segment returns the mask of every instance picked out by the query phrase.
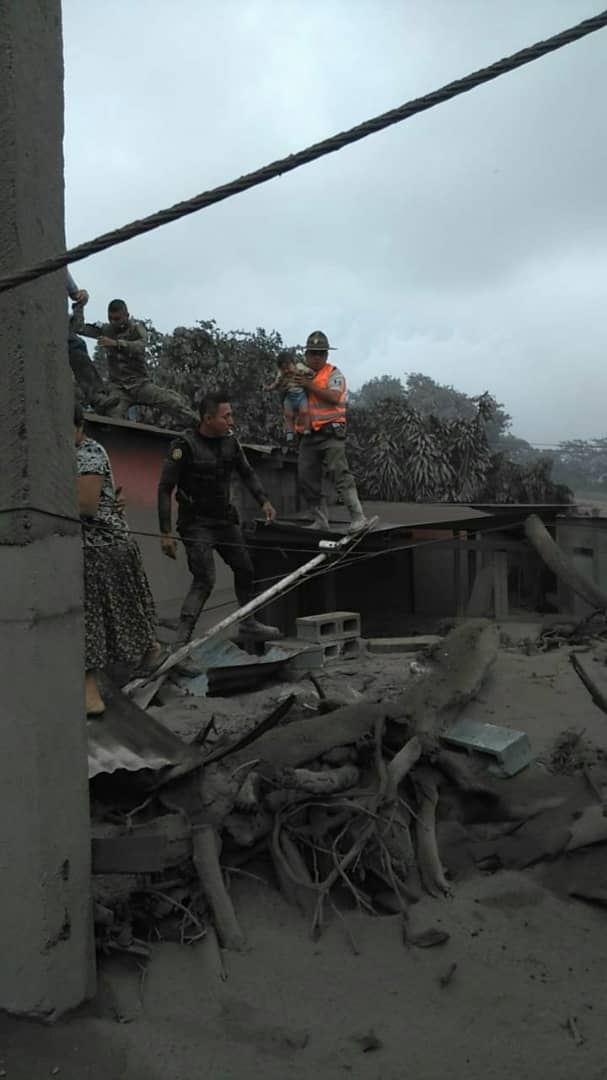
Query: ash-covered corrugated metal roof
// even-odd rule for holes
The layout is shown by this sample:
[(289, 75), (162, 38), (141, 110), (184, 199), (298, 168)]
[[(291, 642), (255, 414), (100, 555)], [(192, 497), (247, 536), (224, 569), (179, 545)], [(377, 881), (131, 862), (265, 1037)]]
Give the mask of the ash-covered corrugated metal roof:
[(441, 526), (461, 526), (462, 522), (479, 521), (488, 516), (483, 510), (459, 503), (382, 502), (382, 501), (364, 501), (364, 507), (368, 517), (376, 515), (380, 518), (377, 528), (381, 528), (384, 523), (386, 528), (405, 526), (409, 528), (423, 528)]
[[(434, 529), (453, 531), (478, 530), (493, 520), (490, 515), (467, 506), (448, 504), (402, 504), (364, 502), (364, 510), (368, 517), (378, 515), (379, 519), (370, 531), (360, 539), (360, 550), (369, 550), (384, 546), (397, 536), (408, 538), (413, 530)], [(330, 508), (330, 530), (309, 530), (310, 516), (304, 513), (280, 517), (269, 526), (263, 525), (260, 518), (255, 521), (255, 544), (278, 548), (282, 545), (297, 544), (301, 546), (304, 536), (309, 549), (316, 547), (319, 539), (342, 539), (350, 522), (343, 508)]]
[(310, 645), (303, 641), (300, 646), (283, 644), (280, 640), (268, 644), (266, 652), (262, 655), (250, 655), (230, 640), (212, 639), (195, 649), (190, 658), (194, 665), (200, 668), (201, 674), (193, 678), (180, 675), (174, 676), (176, 682), (194, 696), (217, 695), (221, 696), (251, 691), (279, 674), (281, 668), (297, 655), (306, 652)]
[[(182, 432), (175, 430), (119, 418), (109, 417), (87, 411), (85, 415), (85, 422), (93, 427), (100, 426), (119, 428), (161, 437), (168, 441), (173, 440)], [(266, 456), (279, 452), (279, 448), (272, 444), (242, 443), (245, 450)]]
[(203, 758), (200, 749), (185, 743), (150, 715), (142, 710), (120, 691), (107, 677), (103, 676), (101, 680), (102, 695), (106, 704), (106, 711), (102, 719), (87, 719), (89, 780), (101, 773), (113, 773), (119, 770), (133, 772), (143, 770), (157, 771), (176, 767), (185, 772), (198, 766)]
[[(528, 515), (536, 513), (548, 521), (568, 508), (558, 504), (503, 504), (471, 505), (456, 503), (377, 502), (364, 500), (363, 507), (367, 517), (377, 516), (379, 520), (360, 542), (360, 550), (369, 550), (383, 546), (398, 536), (405, 538), (418, 531), (475, 532), (505, 530), (522, 524)], [(330, 530), (309, 531), (311, 516), (305, 512), (281, 517), (271, 525), (262, 527), (261, 518), (256, 519), (255, 543), (269, 547), (301, 543), (305, 535), (311, 549), (319, 539), (341, 539), (346, 531), (349, 519), (343, 507), (330, 507)]]

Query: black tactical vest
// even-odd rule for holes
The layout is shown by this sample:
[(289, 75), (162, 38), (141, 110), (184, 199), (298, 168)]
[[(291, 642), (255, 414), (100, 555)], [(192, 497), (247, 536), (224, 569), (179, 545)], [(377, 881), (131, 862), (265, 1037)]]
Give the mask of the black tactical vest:
[(231, 478), (239, 446), (234, 436), (207, 438), (193, 432), (184, 432), (181, 437), (189, 448), (190, 456), (183, 462), (176, 496), (180, 509), (180, 519), (191, 517), (200, 517), (226, 522), (234, 522), (238, 520), (236, 509), (231, 504)]

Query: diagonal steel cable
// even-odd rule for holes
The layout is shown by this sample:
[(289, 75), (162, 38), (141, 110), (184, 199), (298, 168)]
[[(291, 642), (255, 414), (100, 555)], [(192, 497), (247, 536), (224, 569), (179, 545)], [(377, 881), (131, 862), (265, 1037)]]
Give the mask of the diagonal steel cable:
[(607, 26), (607, 10), (497, 61), (488, 66), (342, 132), (227, 183), (99, 236), (57, 255), (0, 277), (0, 292), (4, 292), (131, 239), (243, 192), (345, 147), (519, 68)]

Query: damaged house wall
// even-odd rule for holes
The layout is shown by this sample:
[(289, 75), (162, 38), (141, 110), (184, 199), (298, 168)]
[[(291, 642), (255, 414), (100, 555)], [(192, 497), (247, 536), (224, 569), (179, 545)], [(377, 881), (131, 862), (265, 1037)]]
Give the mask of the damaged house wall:
[[(60, 272), (0, 296), (2, 359), (0, 366), (0, 576), (3, 600), (0, 610), (0, 710), (2, 729), (0, 764), (0, 916), (2, 961), (0, 965), (0, 1010), (51, 1018), (79, 1004), (93, 988), (90, 913), (90, 849), (83, 677), (82, 558), (74, 479), (73, 392), (67, 357), (67, 321), (64, 273)], [(0, 0), (0, 161), (0, 268), (4, 273), (64, 250), (62, 135), (63, 121), (61, 12), (59, 0)]]

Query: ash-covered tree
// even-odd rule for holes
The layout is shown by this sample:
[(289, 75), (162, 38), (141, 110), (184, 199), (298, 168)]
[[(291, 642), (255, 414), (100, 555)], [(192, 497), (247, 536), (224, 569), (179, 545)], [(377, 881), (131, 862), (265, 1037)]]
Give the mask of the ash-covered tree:
[(557, 478), (579, 492), (605, 492), (607, 488), (607, 438), (599, 437), (588, 440), (581, 439), (562, 441), (551, 455), (554, 461), (554, 473)]
[(385, 399), (368, 408), (353, 408), (350, 415), (350, 458), (357, 475), (361, 495), (368, 499), (391, 501), (501, 502), (508, 503), (540, 502), (563, 503), (571, 501), (571, 491), (551, 480), (551, 461), (541, 458), (526, 464), (513, 462), (500, 452), (492, 452), (489, 437), (490, 426), (500, 405), (488, 393), (471, 400), (473, 411), (467, 418), (458, 417), (442, 418), (432, 413), (426, 414), (411, 408), (408, 400)]
[[(350, 393), (349, 400), (352, 407), (369, 408), (383, 401), (399, 401), (406, 404), (411, 410), (425, 417), (433, 416), (443, 421), (462, 420), (473, 421), (477, 414), (477, 399), (457, 390), (451, 385), (439, 383), (429, 376), (419, 372), (406, 374), (405, 381), (393, 376), (383, 375), (367, 381), (359, 389)], [(509, 434), (511, 418), (502, 405), (492, 398), (492, 411), (484, 422), (490, 447), (498, 446), (503, 440), (515, 438)], [(523, 444), (525, 440), (516, 440), (517, 444)]]
[(481, 487), (489, 467), (490, 455), (485, 425), (495, 407), (495, 401), (487, 394), (477, 400), (474, 416), (467, 420), (459, 418), (445, 420), (433, 415), (425, 415), (410, 407), (405, 400), (383, 400), (368, 408), (354, 408), (350, 415), (350, 457), (358, 478), (361, 494), (368, 499), (395, 501), (454, 501), (471, 499)]
[[(262, 388), (274, 380), (278, 353), (283, 349), (282, 339), (277, 332), (259, 328), (254, 332), (242, 331), (222, 332), (213, 320), (198, 322), (193, 328), (178, 327), (172, 334), (163, 336), (160, 346), (150, 357), (150, 365), (155, 381), (180, 392), (195, 408), (204, 392), (223, 390), (233, 404), (238, 435), (244, 441), (262, 443), (279, 441), (282, 429), (280, 397), (275, 393), (267, 392)], [(159, 421), (165, 426), (171, 426), (171, 417), (159, 417)]]
[(552, 474), (553, 462), (547, 455), (525, 464), (514, 462), (501, 453), (493, 454), (480, 495), (480, 501), (501, 504), (508, 503), (521, 504), (536, 503), (567, 504), (573, 502), (573, 493), (568, 486), (557, 481)]
[(369, 408), (383, 401), (404, 401), (406, 392), (401, 380), (394, 376), (383, 375), (374, 377), (366, 382), (357, 390), (348, 392), (348, 404), (352, 407)]
[[(509, 434), (510, 417), (490, 394), (474, 398), (419, 373), (408, 374), (405, 384), (389, 374), (373, 378), (349, 396), (349, 454), (363, 498), (392, 501), (567, 501), (566, 489), (557, 490), (550, 479), (550, 463), (535, 460), (533, 448)], [(149, 372), (159, 384), (178, 391), (195, 409), (204, 391), (223, 390), (233, 403), (237, 431), (243, 442), (268, 444), (280, 442), (283, 434), (280, 395), (262, 389), (275, 378), (277, 357), (285, 346), (277, 331), (221, 331), (213, 320), (199, 321), (192, 327), (177, 327), (172, 334), (161, 334), (147, 319)], [(139, 420), (171, 428), (173, 418), (148, 409), (139, 409)], [(508, 444), (517, 462), (496, 450), (496, 444)]]

